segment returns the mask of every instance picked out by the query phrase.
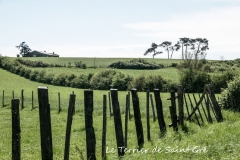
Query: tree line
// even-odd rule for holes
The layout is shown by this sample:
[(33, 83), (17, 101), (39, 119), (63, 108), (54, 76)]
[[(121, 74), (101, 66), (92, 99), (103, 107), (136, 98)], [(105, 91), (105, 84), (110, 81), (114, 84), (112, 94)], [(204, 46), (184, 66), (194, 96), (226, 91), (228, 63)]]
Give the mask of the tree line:
[(156, 55), (164, 53), (161, 51), (157, 51), (157, 48), (159, 47), (164, 48), (168, 55), (168, 59), (171, 59), (174, 52), (180, 50), (180, 48), (182, 49), (182, 53), (181, 58), (184, 59), (194, 59), (205, 58), (206, 54), (206, 51), (209, 49), (208, 44), (208, 40), (205, 38), (198, 38), (192, 39), (194, 38), (189, 38), (183, 37), (185, 38), (179, 38), (179, 41), (175, 44), (169, 41), (165, 41), (160, 44), (152, 43), (150, 48), (147, 49), (144, 53), (145, 56), (151, 53), (153, 53), (152, 54), (153, 59)]

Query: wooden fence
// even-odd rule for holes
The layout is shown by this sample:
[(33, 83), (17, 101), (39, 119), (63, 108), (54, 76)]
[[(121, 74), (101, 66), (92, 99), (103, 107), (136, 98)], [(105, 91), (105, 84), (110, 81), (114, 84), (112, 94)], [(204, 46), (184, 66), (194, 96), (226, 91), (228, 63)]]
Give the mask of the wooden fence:
[[(169, 111), (172, 123), (168, 126), (173, 128), (174, 131), (178, 131), (179, 127), (184, 129), (184, 121), (186, 120), (191, 121), (196, 120), (198, 125), (201, 126), (205, 123), (205, 119), (208, 123), (213, 123), (214, 118), (219, 122), (223, 121), (223, 117), (221, 113), (221, 109), (216, 99), (212, 85), (206, 85), (202, 94), (198, 94), (199, 101), (196, 101), (196, 95), (192, 93), (192, 97), (188, 94), (184, 93), (184, 89), (179, 85), (177, 89), (177, 94), (174, 90), (170, 91), (170, 96), (171, 106), (169, 106)], [(111, 89), (108, 95), (109, 103), (109, 115), (114, 117), (114, 121), (118, 154), (120, 156), (124, 156), (124, 148), (127, 148), (128, 133), (128, 119), (131, 118), (130, 113), (131, 109), (130, 100), (132, 97), (132, 107), (136, 130), (136, 139), (139, 149), (141, 149), (144, 143), (144, 135), (138, 93), (136, 89), (131, 89), (131, 97), (129, 91), (126, 95), (125, 122), (125, 134), (123, 131), (122, 121), (118, 97), (118, 89)], [(50, 106), (48, 96), (48, 87), (38, 87), (38, 99), (40, 123), (41, 151), (42, 159), (53, 159), (51, 123)], [(93, 90), (84, 90), (84, 106), (85, 122), (87, 159), (96, 159), (96, 141), (93, 123), (93, 111), (94, 105), (93, 94)], [(153, 89), (154, 99), (151, 93), (146, 91), (146, 111), (147, 133), (147, 139), (151, 141), (150, 128), (150, 108), (152, 108), (153, 121), (158, 121), (160, 131), (161, 135), (165, 133), (167, 129), (164, 118), (162, 101), (159, 89)], [(21, 159), (21, 140), (19, 110), (21, 101), (21, 108), (24, 108), (24, 98), (23, 91), (21, 93), (21, 100), (14, 98), (14, 92), (12, 92), (13, 96), (11, 101), (12, 119), (12, 159), (16, 160)], [(67, 119), (65, 143), (64, 158), (65, 160), (69, 160), (69, 148), (71, 136), (71, 127), (75, 108), (76, 96), (73, 92), (70, 96)], [(102, 143), (102, 155), (103, 159), (106, 159), (106, 143), (107, 109), (107, 95), (103, 95), (102, 112), (103, 110)], [(62, 108), (58, 107), (58, 112), (60, 112)], [(3, 92), (3, 105), (4, 103), (4, 90)], [(187, 116), (183, 114), (187, 112)]]

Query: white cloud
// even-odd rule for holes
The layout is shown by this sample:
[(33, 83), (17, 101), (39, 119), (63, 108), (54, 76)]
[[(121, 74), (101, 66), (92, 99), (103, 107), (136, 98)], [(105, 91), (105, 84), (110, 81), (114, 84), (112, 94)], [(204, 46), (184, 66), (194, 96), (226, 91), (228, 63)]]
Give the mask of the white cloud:
[(240, 15), (240, 7), (233, 7), (231, 8), (219, 9), (211, 10), (201, 13), (187, 14), (183, 14), (177, 15), (164, 22), (147, 22), (133, 23), (125, 24), (124, 27), (135, 30), (137, 33), (134, 34), (135, 36), (156, 39), (158, 38), (160, 40), (158, 43), (165, 40), (173, 41), (174, 44), (180, 37), (184, 37), (197, 38), (197, 37), (206, 38), (209, 40), (209, 45), (211, 53), (216, 53), (220, 51), (233, 52), (235, 53), (240, 50), (240, 21), (239, 23)]

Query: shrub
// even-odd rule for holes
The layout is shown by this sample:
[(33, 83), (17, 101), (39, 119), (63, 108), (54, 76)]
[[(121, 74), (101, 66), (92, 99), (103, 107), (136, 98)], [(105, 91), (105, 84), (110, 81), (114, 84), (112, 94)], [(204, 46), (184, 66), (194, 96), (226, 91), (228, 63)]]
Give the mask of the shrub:
[(42, 82), (45, 83), (45, 76), (46, 72), (47, 71), (44, 70), (40, 71), (36, 78), (37, 83), (38, 82)]
[(67, 80), (68, 76), (66, 74), (62, 73), (63, 74), (55, 75), (55, 76), (52, 81), (53, 83), (53, 85), (64, 86), (68, 85), (67, 84)]
[(45, 74), (43, 78), (44, 83), (51, 84), (53, 84), (54, 74), (52, 73), (48, 73), (50, 74)]
[(230, 80), (227, 84), (229, 86), (221, 92), (221, 94), (220, 101), (223, 107), (223, 108), (228, 109), (237, 110), (235, 111), (240, 111), (240, 77), (239, 75), (235, 77), (234, 78), (231, 82)]
[(151, 76), (147, 76), (145, 79), (146, 88), (150, 91), (153, 91), (154, 88), (156, 88), (160, 90), (161, 91), (163, 90), (163, 86), (168, 82), (166, 81), (159, 75), (149, 75)]
[(94, 74), (90, 81), (90, 86), (91, 84), (92, 89), (107, 90), (109, 90), (111, 88), (112, 80), (114, 76), (117, 72), (114, 70), (105, 70), (103, 71), (102, 71), (96, 74)]
[(215, 91), (216, 93), (220, 93), (222, 88), (227, 88), (227, 82), (231, 80), (233, 80), (233, 79), (235, 75), (235, 74), (232, 70), (228, 70), (226, 71), (222, 74), (218, 75), (213, 75), (211, 79), (211, 83), (214, 85)]
[(145, 61), (147, 60), (141, 59), (135, 59), (128, 61), (124, 62), (120, 61), (116, 62), (113, 63), (108, 66), (109, 68), (124, 69), (155, 69), (164, 68), (164, 65), (160, 64), (153, 63), (152, 61), (152, 63)]
[(77, 77), (74, 78), (71, 82), (71, 87), (78, 88), (86, 89), (90, 87), (89, 81), (88, 80), (88, 76), (83, 74), (84, 75), (81, 75)]
[(36, 81), (36, 79), (39, 73), (38, 71), (34, 70), (35, 71), (31, 71), (30, 75), (29, 79), (30, 77), (30, 80)]
[(196, 70), (194, 70), (190, 68), (191, 69), (185, 69), (180, 72), (180, 82), (183, 87), (184, 87), (186, 92), (203, 92), (203, 91), (205, 84), (206, 84), (210, 83), (210, 79), (211, 81), (209, 74), (208, 74), (205, 72), (200, 71)]
[(115, 88), (122, 91), (127, 90), (129, 85), (131, 82), (133, 78), (134, 77), (128, 76), (130, 75), (126, 75), (123, 73), (119, 72), (115, 74), (112, 80), (112, 82), (111, 87), (114, 88)]
[(143, 75), (140, 76), (135, 78), (134, 78), (129, 88), (129, 89), (134, 88), (135, 88), (139, 91), (145, 91), (146, 89), (146, 77)]

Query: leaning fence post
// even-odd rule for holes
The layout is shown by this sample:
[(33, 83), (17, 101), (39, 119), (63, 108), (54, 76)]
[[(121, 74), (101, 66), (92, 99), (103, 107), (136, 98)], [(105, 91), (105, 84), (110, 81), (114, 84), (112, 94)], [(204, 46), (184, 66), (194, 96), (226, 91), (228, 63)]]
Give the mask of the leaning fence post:
[(2, 100), (2, 107), (4, 107), (4, 91), (3, 89)]
[(182, 86), (178, 86), (178, 90), (177, 94), (178, 100), (178, 104), (179, 118), (179, 123), (183, 129), (184, 126), (184, 109), (183, 105), (184, 107), (183, 92), (183, 87)]
[(115, 130), (117, 143), (118, 155), (120, 156), (124, 156), (124, 151), (125, 149), (123, 136), (122, 123), (120, 111), (118, 97), (118, 90), (116, 89), (110, 89), (112, 99), (112, 103), (114, 118)]
[(127, 135), (128, 129), (128, 125), (129, 111), (129, 105), (130, 97), (128, 93), (126, 96), (126, 101), (125, 116), (125, 146), (127, 149), (127, 143), (128, 133)]
[(156, 119), (156, 118), (154, 106), (152, 95), (151, 93), (150, 96), (150, 100), (152, 108), (153, 116), (153, 120), (155, 123)]
[(12, 99), (14, 99), (14, 90), (12, 90)]
[(20, 126), (20, 122), (19, 107), (19, 103), (20, 103), (19, 99), (12, 99), (11, 103), (13, 104), (11, 104), (12, 108), (11, 106), (12, 116), (12, 160), (20, 160), (21, 158), (21, 137), (20, 132), (21, 134)]
[(95, 160), (96, 158), (95, 154), (96, 146), (96, 141), (95, 134), (93, 126), (93, 90), (84, 90), (84, 101), (85, 117), (85, 121), (86, 139), (87, 157), (88, 160)]
[(25, 108), (24, 107), (24, 90), (22, 88), (21, 93), (21, 109)]
[(135, 125), (136, 129), (138, 144), (139, 149), (141, 149), (143, 147), (144, 141), (143, 129), (142, 125), (141, 116), (139, 104), (139, 98), (137, 93), (137, 89), (133, 88), (132, 90), (131, 88), (132, 98), (134, 113)]
[(51, 122), (50, 107), (48, 96), (48, 88), (43, 86), (39, 86), (38, 89), (38, 96), (39, 108), (40, 126), (41, 141), (41, 145), (42, 159), (52, 160), (53, 159), (52, 142)]
[(150, 135), (150, 127), (149, 112), (149, 91), (147, 91), (146, 94), (146, 112), (147, 126), (147, 136), (149, 142), (151, 140)]
[(107, 118), (107, 112), (106, 114), (107, 106), (107, 96), (105, 95), (103, 95), (103, 122), (102, 137), (102, 158), (105, 159), (106, 159), (106, 134)]
[(32, 90), (32, 111), (34, 108), (34, 94)]
[(160, 97), (160, 93), (159, 89), (154, 89), (155, 102), (157, 111), (157, 116), (160, 129), (161, 133), (164, 133), (166, 130), (166, 125), (164, 120), (163, 113), (162, 102)]
[(72, 121), (73, 113), (73, 109), (75, 105), (76, 94), (75, 96), (75, 94), (71, 94), (70, 97), (68, 110), (67, 125), (66, 130), (65, 145), (64, 156), (64, 160), (69, 160), (69, 151), (70, 139), (71, 131)]
[(211, 101), (212, 101), (213, 107), (217, 117), (216, 117), (218, 122), (219, 122), (223, 121), (223, 117), (221, 111), (221, 109), (216, 99), (214, 91), (213, 86), (209, 84), (210, 85), (206, 85), (209, 96)]
[(172, 126), (174, 131), (178, 131), (177, 120), (176, 107), (176, 103), (175, 99), (176, 99), (175, 95), (175, 91), (171, 90), (170, 92), (171, 96), (171, 104), (172, 118)]
[(58, 92), (58, 113), (62, 112), (61, 111), (61, 105), (60, 96), (60, 92)]
[(108, 93), (109, 105), (110, 118), (112, 115), (112, 111), (111, 108), (112, 110), (111, 101), (111, 96), (109, 91)]

